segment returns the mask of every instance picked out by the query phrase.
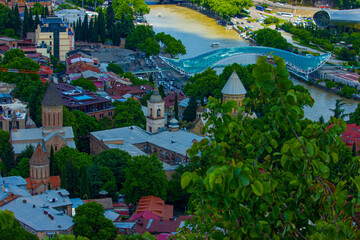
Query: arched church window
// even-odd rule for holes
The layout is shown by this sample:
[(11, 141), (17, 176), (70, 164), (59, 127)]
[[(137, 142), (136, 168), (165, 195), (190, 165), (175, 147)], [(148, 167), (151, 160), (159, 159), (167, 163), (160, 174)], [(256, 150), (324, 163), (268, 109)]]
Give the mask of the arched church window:
[(152, 118), (153, 114), (153, 110), (154, 109), (150, 108), (150, 115)]
[(157, 109), (157, 117), (160, 117), (161, 115), (161, 110), (159, 109)]

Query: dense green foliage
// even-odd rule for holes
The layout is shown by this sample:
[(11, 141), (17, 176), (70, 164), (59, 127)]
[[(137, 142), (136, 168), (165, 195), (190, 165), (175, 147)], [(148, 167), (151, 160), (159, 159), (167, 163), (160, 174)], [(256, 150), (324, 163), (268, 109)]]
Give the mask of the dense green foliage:
[(107, 71), (110, 71), (115, 73), (119, 75), (122, 75), (124, 72), (120, 65), (115, 64), (113, 63), (109, 63), (107, 67)]
[(73, 220), (75, 222), (74, 229), (74, 234), (77, 236), (81, 236), (89, 238), (91, 240), (96, 240), (100, 239), (107, 240), (111, 240), (115, 238), (116, 234), (116, 228), (113, 224), (111, 220), (107, 219), (104, 215), (104, 209), (102, 205), (98, 203), (94, 202), (90, 202), (80, 206), (77, 209), (76, 214)]
[(90, 132), (97, 131), (100, 129), (99, 124), (95, 118), (89, 116), (85, 113), (77, 110), (71, 111), (69, 111), (64, 105), (63, 110), (63, 126), (71, 126), (73, 129), (77, 149), (83, 152), (89, 152), (89, 136)]
[(99, 165), (108, 167), (113, 173), (115, 177), (116, 181), (116, 185), (117, 189), (121, 189), (126, 178), (125, 177), (125, 170), (128, 166), (128, 161), (130, 160), (131, 156), (126, 152), (122, 151), (118, 149), (110, 149), (100, 153), (94, 157), (94, 163), (99, 164)]
[(141, 108), (141, 104), (133, 99), (134, 98), (130, 98), (125, 102), (115, 102), (114, 104), (115, 108), (113, 117), (114, 123), (114, 127), (124, 127), (131, 126), (135, 125), (141, 128), (145, 129), (146, 125), (146, 120)]
[(278, 48), (279, 49), (288, 50), (290, 45), (287, 41), (278, 31), (267, 28), (265, 28), (254, 32), (254, 40), (255, 38), (257, 44), (268, 47)]
[[(120, 38), (124, 38), (130, 34), (134, 30), (134, 25), (132, 21), (132, 16), (125, 17), (125, 15), (122, 15), (121, 19), (115, 23), (114, 13), (112, 7), (108, 7), (110, 8), (109, 15), (104, 16), (103, 12), (100, 10), (99, 16), (92, 19), (89, 22), (86, 16), (82, 22), (80, 18), (74, 25), (75, 37), (77, 41), (81, 41), (92, 42), (96, 43), (97, 42), (105, 43), (105, 39), (111, 39), (112, 45), (120, 45)], [(103, 27), (108, 25), (108, 28)], [(106, 24), (106, 20), (109, 21)]]
[(196, 118), (196, 112), (198, 105), (198, 103), (194, 97), (191, 97), (188, 106), (184, 109), (183, 116), (183, 120), (189, 122), (191, 122), (195, 120)]
[(155, 32), (149, 26), (139, 25), (126, 39), (125, 47), (132, 50), (139, 50), (145, 53), (147, 58), (152, 55), (156, 55), (160, 53), (160, 47), (159, 43), (161, 43), (164, 48), (164, 53), (169, 53), (172, 57), (180, 55), (186, 54), (186, 50), (184, 46), (181, 41), (176, 39), (170, 35), (163, 32), (159, 33), (155, 35)]
[(27, 231), (23, 228), (21, 227), (20, 223), (16, 220), (13, 212), (6, 210), (0, 210), (0, 239), (13, 240), (38, 240), (39, 238), (35, 235)]
[[(360, 166), (358, 157), (353, 157), (350, 148), (341, 140), (340, 135), (347, 127), (341, 119), (332, 118), (329, 122), (335, 124), (332, 128), (326, 129), (326, 125), (304, 119), (303, 106), (313, 106), (314, 101), (308, 93), (293, 86), (283, 60), (274, 56), (275, 63), (272, 65), (266, 61), (266, 57), (260, 57), (253, 71), (255, 83), (252, 87), (259, 93), (257, 98), (246, 98), (240, 108), (233, 100), (223, 103), (213, 98), (209, 98), (207, 107), (210, 111), (204, 114), (208, 120), (205, 129), (212, 143), (207, 139), (195, 144), (188, 153), (192, 161), (202, 166), (191, 172), (185, 172), (182, 176), (181, 185), (188, 190), (194, 200), (189, 206), (194, 217), (191, 224), (194, 228), (185, 230), (175, 237), (179, 239), (209, 238), (218, 239), (301, 239), (355, 239), (359, 231), (353, 224), (359, 198), (360, 179), (359, 174)], [(259, 106), (266, 106), (267, 110), (262, 112), (262, 118), (252, 119), (247, 116), (254, 109), (265, 109)], [(243, 113), (235, 117), (230, 114), (233, 107)]]
[(122, 193), (125, 194), (126, 201), (130, 203), (137, 203), (139, 199), (143, 196), (147, 196), (151, 195), (159, 197), (165, 200), (166, 199), (167, 187), (168, 183), (166, 175), (163, 166), (162, 162), (158, 159), (155, 154), (151, 156), (137, 156), (128, 161), (128, 168), (125, 169), (125, 175), (126, 179), (123, 185)]
[(204, 7), (209, 10), (211, 10), (222, 16), (225, 20), (237, 14), (240, 14), (243, 8), (247, 8), (248, 9), (251, 5), (252, 7), (252, 1), (248, 0), (230, 0), (232, 1), (224, 0), (191, 0), (191, 2)]
[(21, 27), (22, 23), (20, 17), (18, 7), (19, 6), (15, 5), (15, 8), (10, 9), (6, 6), (2, 4), (1, 3), (0, 10), (0, 35), (15, 38), (19, 38), (21, 34)]
[(70, 84), (74, 86), (79, 86), (83, 88), (84, 89), (89, 90), (93, 92), (97, 92), (97, 88), (93, 81), (86, 79), (82, 77), (79, 78), (75, 80), (72, 80)]

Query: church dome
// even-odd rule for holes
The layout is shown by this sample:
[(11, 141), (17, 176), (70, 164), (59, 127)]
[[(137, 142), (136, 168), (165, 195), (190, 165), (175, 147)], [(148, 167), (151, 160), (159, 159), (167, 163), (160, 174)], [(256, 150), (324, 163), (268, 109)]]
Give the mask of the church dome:
[(30, 160), (30, 164), (33, 165), (44, 165), (49, 164), (49, 160), (46, 155), (43, 148), (39, 142)]

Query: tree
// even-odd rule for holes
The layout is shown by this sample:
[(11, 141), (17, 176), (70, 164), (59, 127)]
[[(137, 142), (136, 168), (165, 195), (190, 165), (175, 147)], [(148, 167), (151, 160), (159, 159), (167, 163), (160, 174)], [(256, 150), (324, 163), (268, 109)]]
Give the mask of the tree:
[(221, 89), (225, 86), (220, 83), (219, 76), (216, 75), (216, 71), (212, 69), (208, 68), (208, 69), (201, 73), (197, 74), (188, 80), (184, 87), (184, 93), (188, 96), (195, 98), (199, 100), (212, 96), (216, 98), (220, 98), (221, 96)]
[(136, 50), (149, 38), (150, 40), (154, 40), (155, 36), (155, 34), (153, 30), (149, 27), (142, 25), (138, 25), (131, 34), (126, 37), (126, 41), (125, 46), (127, 49)]
[(277, 31), (269, 28), (265, 28), (254, 32), (255, 36), (256, 43), (263, 46), (276, 48), (280, 49), (287, 50), (290, 46), (286, 39)]
[(112, 129), (113, 127), (113, 122), (109, 117), (106, 116), (102, 117), (99, 121), (99, 130), (105, 130)]
[[(88, 238), (80, 236), (76, 237), (75, 235), (69, 234), (70, 235), (64, 234), (57, 234), (55, 238), (53, 238), (51, 239), (58, 240), (89, 240)], [(45, 240), (50, 240), (50, 238), (46, 236), (46, 237), (42, 239)]]
[(109, 63), (107, 67), (107, 71), (110, 71), (115, 73), (119, 75), (125, 74), (124, 73), (124, 72), (121, 66), (117, 64), (111, 63)]
[(53, 165), (55, 165), (54, 160), (55, 162), (54, 149), (52, 145), (51, 146), (50, 153), (49, 164), (50, 172), (50, 176), (54, 176), (55, 174), (54, 175), (55, 170), (55, 166)]
[(114, 10), (112, 5), (109, 5), (106, 9), (106, 27), (110, 32), (113, 29), (115, 20), (115, 15)]
[(67, 189), (72, 197), (78, 197), (80, 193), (80, 177), (81, 179), (80, 169), (84, 167), (85, 168), (92, 164), (92, 156), (85, 153), (80, 152), (76, 149), (71, 148), (67, 146), (65, 146), (55, 153), (54, 158), (54, 175), (60, 175), (61, 179), (61, 187)]
[(0, 239), (15, 240), (39, 240), (39, 238), (35, 235), (27, 231), (23, 228), (21, 227), (20, 223), (16, 220), (13, 212), (6, 210), (0, 210), (0, 221), (1, 225), (0, 234)]
[(100, 165), (98, 166), (103, 166), (107, 167), (113, 172), (114, 176), (115, 176), (117, 189), (121, 189), (125, 180), (125, 170), (128, 166), (128, 162), (131, 158), (131, 157), (127, 152), (119, 150), (120, 149), (111, 149), (103, 151), (94, 157), (94, 163)]
[(98, 32), (102, 43), (103, 42), (104, 44), (106, 36), (105, 28), (106, 24), (105, 26), (105, 20), (104, 15), (102, 11), (100, 11), (98, 17), (97, 21), (98, 25)]
[(319, 123), (323, 124), (325, 121), (323, 116), (320, 116), (319, 121)]
[(179, 110), (178, 107), (178, 96), (176, 93), (175, 95), (174, 110), (174, 115), (175, 119), (179, 120), (178, 111)]
[(102, 205), (98, 203), (94, 202), (90, 202), (80, 206), (77, 209), (76, 216), (72, 219), (75, 223), (74, 228), (74, 234), (77, 236), (81, 236), (89, 238), (91, 240), (99, 239), (110, 240), (114, 239), (116, 235), (116, 228), (111, 221), (104, 216), (104, 209)]
[(1, 155), (1, 159), (4, 165), (5, 171), (5, 175), (10, 173), (11, 170), (15, 168), (16, 168), (16, 164), (14, 156), (13, 148), (10, 142), (6, 142), (8, 143), (5, 143), (4, 150), (3, 154)]
[(133, 98), (129, 98), (126, 102), (118, 103), (114, 103), (115, 108), (113, 117), (114, 121), (114, 127), (124, 127), (131, 126), (135, 125), (140, 127), (141, 128), (145, 129), (146, 124), (146, 120), (143, 111), (142, 113), (141, 105), (140, 103), (135, 101)]
[(84, 199), (84, 198), (86, 199), (90, 197), (89, 186), (87, 171), (86, 167), (84, 166), (83, 165), (80, 169), (80, 198)]
[[(195, 144), (188, 152), (192, 162), (201, 165), (194, 171), (186, 172), (182, 175), (181, 186), (187, 189), (192, 195), (189, 208), (193, 217), (187, 227), (192, 227), (173, 237), (179, 239), (205, 238), (222, 239), (304, 239), (355, 238), (359, 231), (352, 223), (354, 215), (353, 208), (358, 200), (359, 182), (358, 171), (360, 167), (356, 157), (352, 158), (350, 149), (339, 137), (346, 128), (345, 121), (331, 117), (330, 122), (335, 126), (328, 128), (315, 122), (304, 120), (303, 106), (312, 106), (314, 101), (309, 94), (294, 90), (284, 60), (274, 55), (274, 66), (264, 57), (260, 57), (253, 71), (257, 90), (259, 94), (257, 99), (246, 98), (240, 107), (232, 100), (225, 103), (210, 97), (206, 107), (210, 110), (203, 115), (207, 119), (206, 130), (207, 138)], [(251, 119), (247, 115), (259, 104), (269, 107), (261, 118)], [(232, 109), (236, 109), (242, 113), (235, 117), (231, 115)]]
[(344, 114), (345, 109), (344, 109), (341, 107), (345, 105), (345, 104), (342, 99), (336, 99), (335, 107), (334, 109), (330, 109), (330, 112), (331, 110), (334, 114), (335, 119), (336, 118), (340, 118), (342, 119), (346, 117), (347, 115), (348, 114)]
[(9, 143), (10, 136), (9, 132), (5, 131), (1, 129), (0, 130), (0, 156), (2, 156), (7, 146), (7, 143)]
[(93, 92), (97, 92), (97, 88), (93, 81), (86, 79), (82, 77), (79, 78), (71, 81), (70, 84), (74, 86), (79, 86), (83, 88), (84, 89), (89, 90)]
[(160, 52), (160, 46), (155, 40), (152, 36), (152, 38), (148, 37), (150, 38), (146, 38), (144, 42), (140, 44), (137, 45), (137, 48), (143, 52), (145, 52), (147, 58), (148, 57), (155, 55), (158, 55)]
[(354, 112), (350, 113), (349, 116), (349, 121), (347, 122), (352, 123), (357, 123), (355, 124), (360, 125), (360, 104), (358, 104), (358, 105)]
[(30, 163), (29, 165), (30, 158), (24, 157), (23, 159), (22, 157), (20, 161), (18, 161), (17, 167), (16, 169), (18, 173), (17, 175), (19, 175), (24, 178), (28, 178), (29, 176)]
[(153, 195), (165, 199), (167, 190), (167, 178), (163, 166), (162, 162), (158, 159), (156, 155), (150, 156), (137, 156), (128, 161), (128, 167), (125, 171), (125, 177), (126, 179), (123, 185), (122, 193), (126, 195), (125, 196), (126, 202), (137, 203), (142, 196), (146, 196)]
[(185, 109), (183, 113), (183, 120), (186, 121), (191, 122), (195, 120), (196, 118), (196, 112), (198, 105), (198, 104), (195, 98), (193, 97), (191, 97), (188, 105)]

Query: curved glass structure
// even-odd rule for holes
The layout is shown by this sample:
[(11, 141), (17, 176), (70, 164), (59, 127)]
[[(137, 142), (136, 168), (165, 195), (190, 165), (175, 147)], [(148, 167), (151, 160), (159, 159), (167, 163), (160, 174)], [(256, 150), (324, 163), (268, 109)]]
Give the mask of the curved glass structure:
[(352, 10), (329, 10), (331, 11), (322, 10), (315, 13), (313, 17), (315, 23), (318, 27), (323, 28), (327, 27), (331, 24), (336, 25), (351, 25), (355, 27), (360, 29), (360, 9), (356, 9)]
[(180, 60), (162, 57), (170, 66), (181, 72), (191, 75), (202, 72), (208, 68), (212, 68), (226, 59), (232, 57), (245, 54), (262, 55), (268, 56), (269, 55), (276, 55), (283, 58), (288, 67), (293, 71), (306, 75), (316, 70), (322, 66), (331, 57), (331, 53), (326, 54), (318, 56), (305, 56), (299, 55), (283, 50), (273, 48), (263, 47), (259, 47), (251, 46), (249, 47), (238, 47), (217, 49), (217, 50), (206, 53), (193, 58)]

